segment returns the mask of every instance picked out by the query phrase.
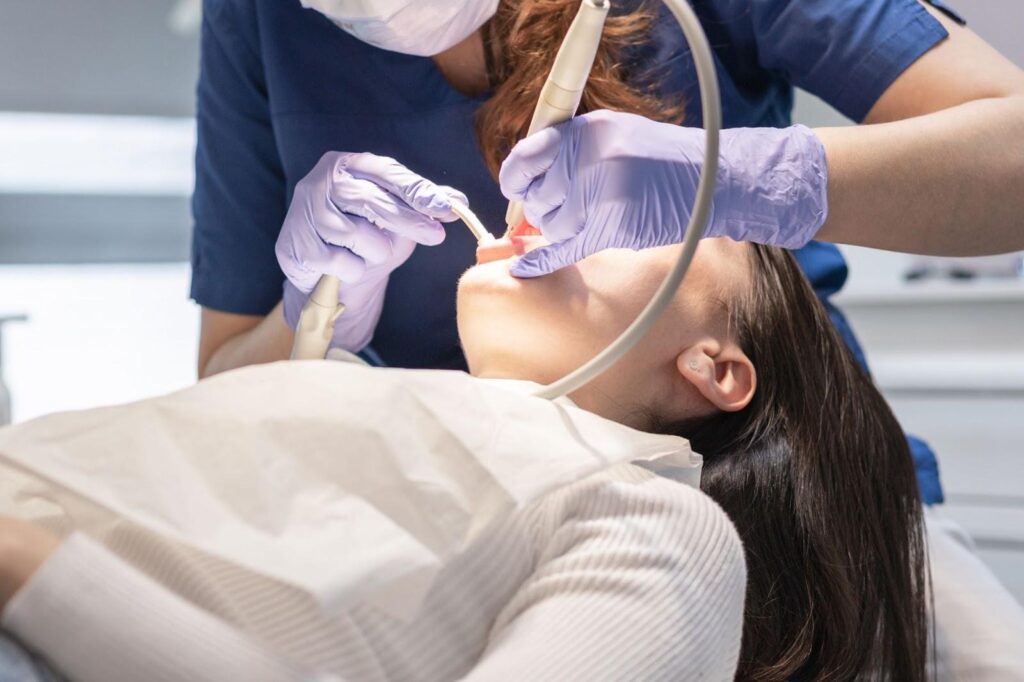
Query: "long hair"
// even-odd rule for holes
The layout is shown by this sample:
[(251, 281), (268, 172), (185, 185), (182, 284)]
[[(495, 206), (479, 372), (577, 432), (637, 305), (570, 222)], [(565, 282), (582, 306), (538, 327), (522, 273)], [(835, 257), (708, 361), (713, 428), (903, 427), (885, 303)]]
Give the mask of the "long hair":
[[(778, 249), (752, 247), (753, 294), (731, 312), (742, 344), (756, 366), (759, 379), (753, 402), (743, 411), (690, 422), (656, 425), (656, 431), (684, 435), (705, 458), (703, 489), (729, 513), (745, 543), (749, 579), (738, 680), (843, 680), (860, 677), (916, 682), (924, 679), (927, 643), (925, 558), (920, 505), (913, 466), (902, 431), (877, 390), (847, 350), (792, 257)], [(495, 176), (510, 148), (526, 134), (533, 108), (558, 47), (579, 6), (578, 0), (502, 0), (484, 35), (493, 96), (478, 112), (477, 137), (489, 168)], [(609, 19), (581, 105), (581, 112), (604, 108), (635, 113), (660, 121), (681, 122), (684, 102), (660, 99), (656, 94), (658, 71), (626, 65), (627, 50), (644, 43), (656, 17), (641, 0), (631, 0), (627, 9)]]
[(756, 368), (758, 383), (752, 402), (742, 411), (657, 426), (657, 431), (684, 435), (705, 459), (702, 488), (721, 505), (734, 522), (744, 542), (749, 574), (738, 680), (818, 680), (881, 679), (913, 682), (925, 679), (927, 648), (927, 586), (921, 509), (913, 464), (903, 432), (881, 395), (845, 345), (791, 254), (776, 248), (752, 245), (752, 294), (730, 310), (734, 332)]
[[(476, 136), (489, 170), (496, 179), (501, 164), (517, 141), (526, 136), (534, 107), (562, 40), (579, 8), (579, 0), (501, 0), (495, 15), (484, 28), (485, 48), (489, 78), (493, 94), (479, 109), (476, 118)], [(607, 21), (595, 62), (578, 113), (602, 109), (635, 113), (654, 120), (679, 123), (683, 116), (683, 100), (668, 101), (655, 95), (658, 68), (638, 69), (626, 67), (625, 52), (647, 40), (648, 32), (657, 15), (646, 8), (642, 0), (629, 0), (633, 8), (622, 11), (614, 8)]]

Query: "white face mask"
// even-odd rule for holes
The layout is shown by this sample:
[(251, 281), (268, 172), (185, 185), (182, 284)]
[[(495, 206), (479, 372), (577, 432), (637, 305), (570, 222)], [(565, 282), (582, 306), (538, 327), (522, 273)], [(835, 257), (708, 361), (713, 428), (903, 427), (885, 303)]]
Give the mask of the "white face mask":
[(383, 49), (418, 56), (433, 56), (450, 48), (469, 36), (495, 14), (499, 0), (300, 0), (304, 7), (315, 9), (328, 17), (341, 28), (362, 41)]

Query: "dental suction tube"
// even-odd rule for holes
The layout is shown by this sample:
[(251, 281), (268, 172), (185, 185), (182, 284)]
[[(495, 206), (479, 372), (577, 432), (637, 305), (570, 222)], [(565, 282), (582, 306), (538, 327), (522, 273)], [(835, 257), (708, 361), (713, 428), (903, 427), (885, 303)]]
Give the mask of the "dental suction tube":
[[(699, 242), (705, 232), (710, 213), (718, 166), (719, 136), (721, 125), (721, 107), (718, 83), (711, 51), (697, 17), (685, 0), (663, 0), (680, 25), (693, 54), (699, 85), (706, 136), (705, 158), (692, 215), (686, 231), (681, 254), (650, 302), (622, 334), (598, 355), (560, 380), (543, 387), (533, 394), (539, 397), (553, 399), (566, 395), (578, 389), (605, 371), (630, 350), (654, 324), (672, 299), (688, 270)], [(584, 0), (582, 5), (593, 4), (591, 0)], [(608, 1), (600, 3), (607, 6)]]

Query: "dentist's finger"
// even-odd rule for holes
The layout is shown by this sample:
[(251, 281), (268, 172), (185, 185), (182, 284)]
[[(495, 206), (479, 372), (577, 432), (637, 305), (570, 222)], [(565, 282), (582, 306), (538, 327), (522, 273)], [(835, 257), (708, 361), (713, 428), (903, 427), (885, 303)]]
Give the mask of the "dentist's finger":
[(556, 214), (560, 213), (565, 206), (571, 186), (571, 176), (567, 161), (568, 155), (561, 154), (545, 174), (534, 181), (527, 190), (522, 203), (525, 217), (530, 224), (540, 229), (548, 240), (554, 242), (563, 241), (576, 235), (576, 230), (563, 228), (564, 220), (560, 222), (554, 219)]
[(386, 262), (394, 254), (394, 234), (378, 227), (364, 218), (346, 213), (342, 213), (332, 204), (330, 210), (319, 213), (315, 227), (317, 235), (325, 244), (347, 248), (365, 260), (369, 266)]
[(548, 172), (555, 162), (561, 149), (563, 137), (566, 133), (562, 125), (542, 130), (518, 142), (503, 163), (499, 173), (499, 181), (502, 193), (510, 200), (524, 200), (531, 184), (539, 177)]
[(283, 251), (286, 247), (278, 247), (278, 259), (286, 259), (295, 266), (290, 268), (288, 278), (295, 287), (305, 295), (309, 294), (315, 287), (321, 276), (331, 275), (346, 283), (352, 284), (358, 282), (366, 272), (366, 261), (346, 248), (322, 243), (319, 247), (301, 256), (296, 254)]
[(310, 264), (321, 274), (333, 275), (343, 283), (354, 284), (360, 281), (366, 272), (367, 265), (365, 260), (346, 248), (326, 245), (319, 257)]
[(366, 153), (360, 154), (348, 154), (340, 159), (338, 168), (356, 178), (369, 181), (397, 198), (416, 211), (438, 221), (447, 222), (457, 220), (457, 216), (451, 211), (451, 201), (456, 200), (468, 206), (468, 200), (464, 194), (450, 187), (440, 186), (415, 173), (394, 159), (387, 157)]
[(510, 267), (510, 272), (513, 276), (521, 278), (531, 278), (545, 275), (560, 269), (574, 264), (586, 256), (580, 253), (576, 239), (572, 239), (532, 250), (517, 259)]
[(424, 245), (433, 246), (442, 243), (445, 237), (445, 230), (438, 221), (412, 208), (402, 200), (371, 181), (349, 176), (334, 183), (332, 187), (332, 201), (338, 210), (367, 220), (378, 228), (389, 231)]

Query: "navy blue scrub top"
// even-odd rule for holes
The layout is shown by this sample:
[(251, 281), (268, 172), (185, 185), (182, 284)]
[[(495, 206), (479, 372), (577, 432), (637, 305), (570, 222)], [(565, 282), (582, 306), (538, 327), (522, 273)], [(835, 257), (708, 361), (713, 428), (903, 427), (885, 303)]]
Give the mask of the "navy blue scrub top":
[[(365, 151), (393, 157), (428, 179), (463, 190), (482, 221), (497, 234), (503, 231), (506, 202), (486, 168), (473, 135), (473, 118), (482, 98), (462, 95), (450, 86), (430, 59), (379, 50), (346, 34), (319, 13), (302, 8), (298, 0), (204, 0), (198, 111), (191, 296), (202, 306), (238, 314), (265, 315), (280, 301), (283, 278), (273, 250), (294, 186), (328, 150)], [(883, 92), (914, 61), (948, 34), (916, 0), (693, 0), (716, 55), (725, 127), (789, 126), (795, 85), (811, 91), (852, 119), (861, 121)], [(418, 249), (390, 278), (385, 306), (371, 346), (388, 365), (408, 367), (465, 368), (455, 326), (455, 288), (459, 275), (474, 261), (475, 245), (468, 230), (452, 225), (442, 246)], [(661, 93), (683, 96), (688, 104), (685, 125), (702, 125), (697, 79), (691, 55), (673, 18), (664, 10), (648, 43), (634, 48), (630, 64), (637, 74), (659, 67)], [(823, 301), (840, 289), (847, 277), (846, 264), (836, 247), (815, 242), (796, 254)], [(922, 442), (916, 449), (924, 498), (928, 503), (942, 500), (934, 457)], [(855, 339), (836, 308), (829, 306), (836, 324), (861, 358)], [(619, 0), (616, 6), (628, 10), (637, 0)]]

